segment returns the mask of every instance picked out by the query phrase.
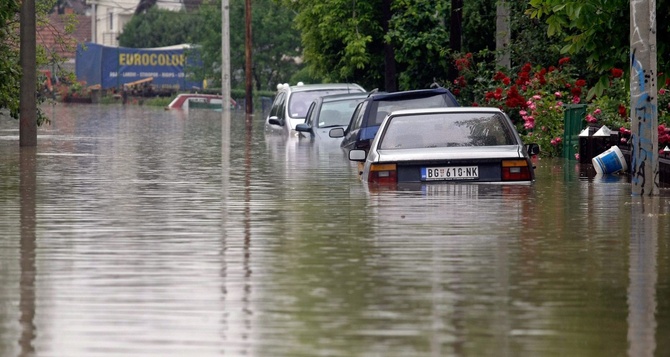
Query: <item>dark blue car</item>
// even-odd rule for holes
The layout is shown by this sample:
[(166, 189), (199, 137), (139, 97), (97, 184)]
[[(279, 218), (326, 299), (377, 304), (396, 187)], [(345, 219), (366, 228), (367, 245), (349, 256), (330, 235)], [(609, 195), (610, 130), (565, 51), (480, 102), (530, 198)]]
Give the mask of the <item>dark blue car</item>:
[(409, 109), (452, 107), (460, 106), (450, 90), (440, 87), (435, 88), (387, 93), (373, 93), (357, 106), (347, 127), (343, 132), (339, 129), (335, 129), (329, 134), (334, 137), (344, 136), (340, 146), (346, 150), (359, 149), (368, 150), (371, 142), (378, 130), (381, 123), (388, 114), (396, 110)]

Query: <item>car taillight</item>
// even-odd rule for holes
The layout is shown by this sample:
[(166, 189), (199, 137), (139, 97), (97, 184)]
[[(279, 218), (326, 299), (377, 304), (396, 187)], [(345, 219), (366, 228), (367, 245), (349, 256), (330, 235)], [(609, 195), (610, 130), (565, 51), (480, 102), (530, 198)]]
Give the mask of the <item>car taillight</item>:
[(527, 160), (503, 160), (502, 163), (502, 181), (528, 181), (532, 179), (532, 175)]
[(369, 179), (370, 183), (386, 184), (393, 183), (397, 183), (397, 175), (396, 164), (372, 164), (370, 168)]

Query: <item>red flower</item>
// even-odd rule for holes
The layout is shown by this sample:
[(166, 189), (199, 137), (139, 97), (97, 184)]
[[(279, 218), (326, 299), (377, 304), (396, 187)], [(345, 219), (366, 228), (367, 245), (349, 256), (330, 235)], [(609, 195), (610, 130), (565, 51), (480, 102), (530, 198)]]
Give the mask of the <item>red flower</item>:
[(582, 91), (581, 87), (580, 87), (576, 85), (576, 86), (571, 89), (571, 93), (573, 96), (577, 96), (577, 97), (581, 96)]
[(470, 67), (470, 63), (471, 53), (470, 56), (466, 55), (466, 57), (456, 59), (454, 62), (455, 62), (455, 66), (457, 67), (458, 71), (462, 71), (467, 69)]
[(530, 63), (527, 63), (522, 67), (521, 72), (529, 73), (532, 69), (532, 67)]
[(623, 70), (621, 69), (616, 68), (612, 68), (611, 70), (611, 74), (613, 78), (619, 78), (623, 76)]
[(502, 84), (509, 85), (511, 81), (509, 77), (505, 77), (506, 78), (503, 78), (502, 82), (504, 83)]
[(529, 82), (529, 73), (522, 70), (518, 75), (516, 80), (515, 83), (520, 86), (525, 85)]
[(506, 94), (507, 98), (505, 103), (507, 107), (512, 108), (521, 108), (521, 109), (525, 108), (526, 104), (526, 100), (522, 97), (518, 91), (517, 86), (512, 86), (508, 91)]
[(618, 109), (618, 113), (621, 117), (625, 118), (627, 115), (627, 111), (624, 105), (620, 104)]
[(547, 73), (547, 70), (543, 68), (540, 71), (535, 74), (535, 78), (537, 78), (542, 86), (546, 84), (545, 74)]
[(461, 87), (465, 87), (467, 86), (467, 82), (464, 76), (459, 76), (454, 80), (454, 84), (455, 84)]
[(496, 88), (494, 95), (493, 95), (495, 99), (499, 100), (502, 99), (502, 95), (503, 89), (501, 88)]
[(569, 62), (570, 60), (570, 58), (568, 57), (564, 57), (560, 59), (558, 63), (559, 65), (563, 65)]
[(499, 71), (494, 75), (493, 79), (496, 80), (502, 80), (507, 77), (506, 76), (503, 72)]
[(583, 79), (579, 79), (575, 82), (575, 86), (578, 87), (584, 87), (586, 85), (586, 81)]

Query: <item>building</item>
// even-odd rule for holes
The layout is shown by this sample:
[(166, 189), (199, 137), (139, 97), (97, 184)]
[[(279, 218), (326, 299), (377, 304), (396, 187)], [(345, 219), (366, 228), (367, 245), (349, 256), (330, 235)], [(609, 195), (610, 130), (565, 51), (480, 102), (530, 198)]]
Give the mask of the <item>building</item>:
[[(62, 69), (73, 72), (74, 68), (75, 52), (78, 45), (91, 41), (90, 32), (90, 16), (86, 12), (84, 8), (65, 6), (48, 15), (47, 21), (43, 23), (39, 23), (36, 30), (37, 39), (37, 43), (43, 47), (50, 62), (46, 69), (55, 73)], [(76, 25), (73, 32), (66, 31), (66, 27), (72, 24), (72, 20)]]
[(176, 11), (193, 9), (201, 3), (201, 0), (87, 0), (87, 4), (91, 6), (91, 38), (93, 43), (109, 46), (119, 46), (118, 37), (122, 32), (125, 24), (129, 22), (134, 14), (139, 13), (153, 6), (163, 9)]

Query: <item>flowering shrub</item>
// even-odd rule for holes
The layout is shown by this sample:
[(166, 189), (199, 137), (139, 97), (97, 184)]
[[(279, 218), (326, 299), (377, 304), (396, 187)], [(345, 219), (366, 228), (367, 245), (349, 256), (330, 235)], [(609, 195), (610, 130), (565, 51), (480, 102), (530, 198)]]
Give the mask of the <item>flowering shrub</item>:
[[(547, 157), (560, 156), (562, 151), (562, 140), (564, 133), (564, 111), (569, 104), (587, 104), (587, 112), (581, 127), (606, 125), (613, 130), (620, 129), (623, 145), (630, 139), (630, 91), (622, 69), (612, 68), (609, 74), (609, 86), (598, 96), (587, 102), (587, 82), (579, 77), (575, 68), (568, 57), (561, 58), (556, 65), (545, 68), (527, 63), (510, 73), (494, 68), (489, 60), (478, 61), (475, 55), (469, 53), (456, 57), (455, 63), (460, 75), (453, 83), (452, 91), (463, 105), (499, 107), (509, 115), (525, 143), (537, 143), (541, 149), (541, 155)], [(670, 78), (658, 92), (659, 150), (670, 145)]]
[(568, 57), (562, 58), (557, 65), (548, 68), (534, 67), (529, 63), (523, 64), (514, 75), (474, 63), (474, 56), (469, 54), (459, 58), (456, 63), (461, 75), (454, 83), (454, 92), (463, 104), (498, 107), (509, 115), (525, 143), (535, 142), (541, 147), (541, 156), (560, 156), (562, 149), (562, 139), (564, 131), (564, 104), (581, 103), (584, 99), (586, 82), (582, 79), (576, 78), (576, 72), (572, 66)]

